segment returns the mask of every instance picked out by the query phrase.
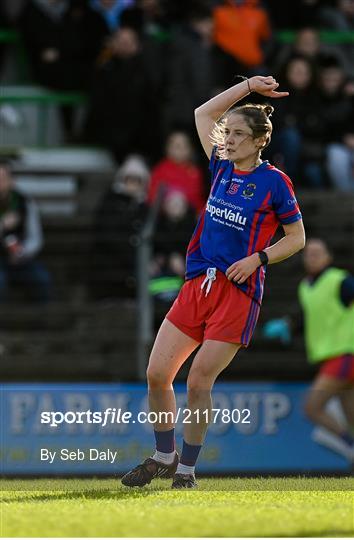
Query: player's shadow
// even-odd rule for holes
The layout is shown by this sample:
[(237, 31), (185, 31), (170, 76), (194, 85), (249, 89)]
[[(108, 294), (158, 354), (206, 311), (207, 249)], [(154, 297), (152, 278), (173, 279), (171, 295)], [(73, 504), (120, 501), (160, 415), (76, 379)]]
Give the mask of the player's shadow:
[(309, 530), (305, 529), (300, 531), (296, 532), (296, 538), (316, 537), (320, 537), (321, 535), (325, 535), (325, 537), (331, 537), (333, 538), (338, 537), (347, 537), (352, 538), (354, 533), (354, 529), (352, 530), (327, 529), (323, 532), (324, 531), (314, 530)]
[(141, 497), (148, 497), (162, 491), (160, 488), (147, 487), (149, 488), (120, 488), (116, 491), (110, 488), (99, 490), (76, 490), (56, 493), (52, 492), (47, 493), (43, 492), (36, 494), (31, 493), (31, 496), (16, 496), (16, 498), (10, 497), (0, 497), (0, 503), (29, 502), (37, 501), (39, 502), (63, 500), (88, 499), (97, 500), (105, 500), (112, 499), (116, 500), (135, 499), (141, 499)]

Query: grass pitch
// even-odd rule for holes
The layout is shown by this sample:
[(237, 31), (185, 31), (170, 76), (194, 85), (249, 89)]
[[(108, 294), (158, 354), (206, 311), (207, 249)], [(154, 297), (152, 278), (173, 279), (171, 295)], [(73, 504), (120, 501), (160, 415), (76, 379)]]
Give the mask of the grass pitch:
[(131, 489), (123, 487), (118, 480), (99, 479), (43, 480), (2, 480), (0, 496), (0, 537), (135, 537), (194, 536), (198, 537), (271, 536), (354, 536), (354, 478), (283, 479), (231, 479), (200, 479), (198, 491), (170, 491), (170, 481), (158, 480), (148, 487)]

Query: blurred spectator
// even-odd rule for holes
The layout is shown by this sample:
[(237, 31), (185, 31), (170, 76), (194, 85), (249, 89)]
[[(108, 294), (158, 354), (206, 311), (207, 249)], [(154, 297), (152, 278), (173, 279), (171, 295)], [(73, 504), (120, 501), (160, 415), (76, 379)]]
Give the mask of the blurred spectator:
[(133, 6), (135, 2), (134, 0), (90, 0), (89, 4), (92, 9), (97, 12), (104, 21), (107, 29), (107, 33), (112, 33), (116, 31), (119, 27), (121, 22), (121, 18), (124, 11), (131, 6)]
[(129, 297), (134, 298), (136, 293), (136, 253), (137, 239), (145, 220), (147, 213), (147, 207), (145, 203), (146, 189), (149, 178), (149, 169), (140, 155), (130, 155), (121, 166), (112, 185), (103, 198), (99, 206), (95, 220), (94, 229), (94, 244), (91, 259), (90, 287), (92, 295), (95, 299)]
[(292, 55), (295, 54), (299, 54), (304, 56), (310, 60), (314, 60), (318, 58), (321, 53), (321, 44), (319, 32), (315, 29), (310, 27), (305, 27), (298, 30), (296, 34), (294, 43), (291, 49), (288, 54)]
[(49, 302), (51, 295), (51, 280), (47, 271), (41, 263), (37, 261), (36, 257), (43, 245), (43, 238), (41, 225), (37, 207), (34, 202), (14, 188), (10, 165), (3, 161), (0, 165), (0, 294), (0, 302), (5, 302), (8, 285), (24, 288), (27, 295), (33, 302), (44, 303)]
[[(348, 34), (352, 34), (354, 30), (354, 0), (337, 0), (336, 5), (331, 7), (324, 6), (321, 10), (321, 27), (323, 28), (340, 32), (347, 32)], [(353, 61), (354, 55), (354, 47), (353, 40), (349, 39), (346, 43), (341, 43), (338, 47), (342, 52), (345, 62), (345, 66), (348, 73), (354, 76), (354, 65)]]
[(275, 161), (281, 166), (294, 182), (298, 182), (299, 176), (303, 176), (307, 187), (322, 188), (324, 183), (321, 164), (323, 159), (322, 146), (319, 141), (323, 125), (320, 117), (321, 113), (315, 91), (313, 66), (306, 57), (296, 56), (289, 61), (284, 72), (279, 79), (282, 87), (291, 93), (286, 99), (277, 101), (274, 117), (274, 135), (269, 149)]
[[(82, 0), (78, 0), (72, 3), (68, 0), (29, 0), (22, 13), (19, 22), (29, 60), (33, 78), (35, 82), (54, 90), (65, 91), (76, 91), (87, 90), (92, 74), (93, 66), (105, 36), (105, 26), (98, 14), (87, 9)], [(74, 117), (75, 109), (71, 106), (62, 106), (61, 111), (67, 140), (73, 139), (75, 118)]]
[(287, 60), (288, 58), (296, 54), (300, 54), (304, 56), (310, 60), (315, 61), (319, 56), (321, 52), (321, 42), (319, 32), (314, 28), (307, 27), (303, 28), (300, 28), (296, 33), (294, 42), (288, 49), (284, 49), (283, 54), (283, 65)]
[(213, 8), (215, 4), (222, 3), (222, 0), (215, 2), (208, 0), (179, 0), (176, 2), (169, 0), (162, 0), (163, 3), (168, 15), (169, 19), (173, 22), (175, 26), (180, 26), (186, 23), (189, 17), (190, 11), (196, 8), (205, 7), (210, 7), (210, 3)]
[[(354, 193), (354, 107), (353, 96), (351, 96), (351, 106), (350, 111), (347, 117), (343, 122), (341, 129), (342, 133), (339, 139), (339, 130), (337, 131), (338, 141), (328, 145), (327, 152), (327, 169), (332, 185), (341, 191)], [(344, 113), (345, 98), (341, 103), (337, 103), (338, 107), (342, 104), (343, 108), (342, 113)], [(335, 119), (334, 125), (338, 127), (337, 119)], [(335, 106), (332, 113), (335, 114)]]
[(191, 206), (198, 212), (205, 206), (205, 198), (203, 190), (203, 182), (201, 170), (192, 162), (192, 147), (190, 139), (186, 133), (175, 131), (168, 137), (166, 145), (166, 157), (159, 162), (153, 169), (148, 192), (148, 202), (151, 204), (154, 200), (158, 192), (160, 185), (164, 183), (166, 190), (176, 190), (182, 192)]
[(350, 96), (346, 92), (346, 84), (347, 80), (346, 75), (342, 67), (333, 58), (329, 57), (326, 62), (319, 66), (318, 83), (318, 98), (320, 107), (322, 108), (321, 115), (324, 125), (323, 139), (325, 143), (334, 142), (339, 142), (345, 133), (347, 121), (351, 116), (352, 110), (352, 101)]
[(164, 100), (166, 81), (166, 66), (170, 59), (168, 55), (168, 48), (166, 44), (169, 40), (169, 35), (168, 28), (171, 21), (167, 18), (164, 4), (159, 0), (137, 0), (134, 6), (125, 10), (122, 14), (121, 21), (121, 26), (131, 28), (138, 34), (141, 44), (141, 50), (145, 67), (149, 74), (150, 80), (153, 84), (155, 97), (160, 103)]
[(205, 8), (191, 12), (189, 22), (173, 35), (169, 59), (168, 89), (167, 102), (167, 125), (169, 130), (179, 128), (192, 134), (195, 130), (194, 123), (194, 109), (211, 97), (215, 86), (215, 60), (213, 56), (213, 20), (211, 11)]
[(141, 45), (138, 35), (132, 28), (120, 28), (112, 36), (104, 53), (106, 58), (95, 73), (84, 137), (90, 143), (103, 145), (112, 151), (116, 159), (120, 161), (133, 151), (151, 156), (158, 155), (159, 149), (156, 144), (159, 134), (159, 116), (157, 108), (158, 98), (155, 91), (154, 83), (146, 66), (141, 51)]
[(264, 69), (265, 56), (262, 48), (271, 37), (270, 23), (267, 12), (261, 5), (258, 0), (224, 0), (224, 3), (214, 9), (215, 32), (214, 37), (215, 43), (224, 51), (233, 57), (235, 61), (235, 67), (249, 75), (254, 74)]
[(277, 29), (296, 29), (308, 25), (312, 27), (317, 27), (319, 23), (320, 11), (323, 5), (330, 4), (332, 0), (299, 0), (288, 2), (279, 2), (279, 0), (265, 0), (265, 5), (268, 10), (272, 22)]
[(170, 303), (176, 298), (184, 280), (185, 268), (185, 256), (189, 240), (195, 226), (196, 218), (194, 209), (190, 207), (184, 194), (180, 191), (170, 190), (165, 194), (160, 215), (157, 223), (154, 244), (154, 258), (152, 266), (152, 278), (150, 282), (150, 291), (157, 300)]
[(332, 57), (328, 57), (319, 68), (317, 97), (322, 125), (321, 131), (318, 135), (318, 142), (322, 143), (325, 148), (323, 154), (327, 156), (327, 168), (332, 184), (339, 189), (343, 191), (350, 191), (354, 189), (353, 176), (353, 148), (350, 134), (354, 133), (353, 128), (353, 106), (352, 97), (347, 94), (347, 78), (342, 66), (337, 63), (336, 59)]
[(320, 18), (321, 22), (321, 26), (330, 29), (341, 31), (354, 31), (354, 0), (337, 0), (334, 6), (325, 6), (321, 8)]
[(122, 15), (121, 21), (122, 25), (134, 28), (141, 36), (148, 36), (164, 41), (167, 37), (171, 21), (167, 16), (166, 7), (161, 0), (136, 0), (135, 6), (125, 10)]
[(22, 13), (19, 21), (27, 53), (29, 57), (33, 75), (35, 82), (57, 90), (79, 90), (87, 87), (94, 61), (97, 55), (104, 29), (98, 15), (88, 11), (81, 2), (72, 3), (68, 0), (29, 0)]
[(313, 65), (319, 64), (330, 55), (336, 58), (338, 63), (345, 64), (345, 59), (343, 54), (338, 48), (321, 43), (319, 31), (314, 28), (308, 27), (307, 26), (298, 30), (296, 34), (294, 43), (290, 45), (282, 47), (280, 52), (274, 60), (274, 68), (276, 72), (280, 72), (286, 68), (286, 66), (293, 56), (300, 55), (306, 58), (313, 63)]

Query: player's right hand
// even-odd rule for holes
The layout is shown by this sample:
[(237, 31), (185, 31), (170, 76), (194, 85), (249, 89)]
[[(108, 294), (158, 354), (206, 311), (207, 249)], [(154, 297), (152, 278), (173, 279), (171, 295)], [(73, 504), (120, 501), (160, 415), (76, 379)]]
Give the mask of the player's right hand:
[(274, 77), (270, 76), (265, 77), (263, 76), (254, 76), (249, 79), (249, 83), (251, 90), (256, 92), (267, 97), (276, 98), (280, 98), (289, 96), (289, 92), (279, 92), (275, 90), (280, 86), (277, 82)]

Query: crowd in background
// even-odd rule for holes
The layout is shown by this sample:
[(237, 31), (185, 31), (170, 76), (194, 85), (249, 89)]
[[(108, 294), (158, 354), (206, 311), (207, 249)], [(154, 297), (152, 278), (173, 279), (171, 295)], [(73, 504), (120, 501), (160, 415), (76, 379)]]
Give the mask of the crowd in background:
[[(321, 42), (320, 30), (354, 31), (354, 0), (300, 0), (293, 2), (246, 0), (82, 0), (26, 0), (11, 23), (22, 33), (33, 81), (51, 89), (85, 91), (89, 95), (86, 118), (79, 133), (73, 134), (73, 109), (64, 106), (62, 113), (68, 139), (104, 146), (112, 152), (119, 164), (131, 153), (141, 153), (151, 167), (162, 157), (166, 138), (174, 129), (188, 134), (198, 153), (193, 116), (194, 109), (216, 93), (237, 81), (236, 75), (273, 74), (290, 94), (289, 98), (277, 103), (273, 119), (276, 134), (266, 156), (286, 171), (296, 183), (309, 188), (323, 188), (333, 186), (344, 191), (354, 191), (353, 166), (354, 136), (353, 129), (354, 63), (354, 41), (334, 45)], [(285, 45), (278, 40), (277, 31), (287, 29), (296, 31), (295, 42)], [(5, 13), (3, 9), (1, 24), (5, 24)]]
[[(0, 25), (17, 28), (22, 36), (30, 68), (30, 80), (47, 88), (62, 91), (84, 91), (88, 96), (85, 118), (78, 132), (75, 126), (75, 110), (67, 105), (60, 110), (68, 141), (103, 146), (115, 157), (119, 169), (111, 188), (97, 209), (95, 245), (100, 267), (92, 272), (92, 280), (129, 296), (134, 239), (162, 183), (164, 191), (151, 275), (156, 279), (183, 275), (185, 250), (192, 227), (206, 197), (208, 186), (206, 163), (197, 140), (194, 125), (194, 109), (214, 95), (238, 81), (237, 75), (249, 76), (271, 74), (278, 78), (281, 89), (290, 91), (289, 98), (275, 102), (273, 139), (263, 156), (288, 174), (296, 185), (309, 189), (335, 189), (354, 193), (354, 40), (331, 44), (321, 39), (321, 31), (354, 32), (354, 0), (300, 0), (288, 2), (244, 0), (24, 0), (15, 16), (10, 17), (4, 8), (0, 9)], [(127, 273), (102, 280), (102, 268), (115, 268), (114, 257), (120, 256), (120, 266), (124, 267), (118, 236), (113, 231), (124, 228), (132, 250), (125, 250)], [(295, 31), (295, 40), (285, 44), (278, 37), (279, 30)], [(166, 252), (166, 244), (161, 237), (177, 230), (177, 222), (179, 234)], [(260, 96), (250, 95), (246, 101), (260, 101)]]

